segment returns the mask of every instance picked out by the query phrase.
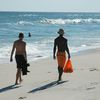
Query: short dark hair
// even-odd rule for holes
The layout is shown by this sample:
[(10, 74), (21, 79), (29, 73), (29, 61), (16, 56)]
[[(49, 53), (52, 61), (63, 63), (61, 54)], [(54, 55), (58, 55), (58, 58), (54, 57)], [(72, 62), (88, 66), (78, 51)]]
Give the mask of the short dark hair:
[(20, 34), (19, 32), (19, 38), (23, 38), (24, 36), (25, 35), (21, 32)]

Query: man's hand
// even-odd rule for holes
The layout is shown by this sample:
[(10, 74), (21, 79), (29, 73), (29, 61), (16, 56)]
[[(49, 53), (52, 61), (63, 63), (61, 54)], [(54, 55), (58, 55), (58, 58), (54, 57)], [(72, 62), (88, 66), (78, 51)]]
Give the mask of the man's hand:
[(70, 53), (68, 56), (68, 59), (70, 59)]
[(11, 63), (13, 60), (11, 56), (10, 61)]

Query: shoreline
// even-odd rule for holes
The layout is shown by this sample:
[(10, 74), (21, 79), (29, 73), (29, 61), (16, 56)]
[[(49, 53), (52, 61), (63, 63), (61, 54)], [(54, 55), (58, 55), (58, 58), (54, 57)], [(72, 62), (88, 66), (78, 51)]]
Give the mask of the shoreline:
[(72, 56), (82, 55), (87, 54), (95, 53), (100, 51), (100, 47), (96, 48), (93, 48), (81, 51), (74, 53), (72, 53)]
[[(100, 51), (100, 47), (96, 48), (94, 48), (81, 51), (79, 51), (75, 53), (71, 53), (71, 58), (75, 56), (80, 56), (86, 54), (84, 55), (88, 54), (95, 53)], [(36, 56), (38, 57), (34, 58), (34, 60), (27, 61), (30, 62), (28, 63), (39, 61), (46, 59), (53, 59), (53, 57), (51, 56), (44, 56), (46, 57), (40, 56)], [(7, 64), (14, 63), (12, 64), (16, 63), (15, 60), (14, 56), (13, 58), (13, 62), (9, 62), (11, 61), (7, 62), (3, 63), (4, 62), (0, 62), (0, 64)]]

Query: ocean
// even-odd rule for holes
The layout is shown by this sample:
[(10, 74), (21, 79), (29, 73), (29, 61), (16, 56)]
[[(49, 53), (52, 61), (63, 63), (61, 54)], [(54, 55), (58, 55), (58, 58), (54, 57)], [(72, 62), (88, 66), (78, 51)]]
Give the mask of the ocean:
[[(99, 48), (100, 46), (100, 13), (82, 13), (76, 12), (78, 13), (69, 12), (63, 13), (65, 12), (0, 12), (0, 63), (8, 63), (9, 61), (10, 56), (12, 47), (14, 41), (18, 39), (18, 36), (19, 32), (23, 32), (25, 37), (24, 38), (24, 42), (25, 40), (27, 44), (26, 48), (28, 57), (28, 61), (32, 61), (48, 57), (52, 57), (54, 39), (58, 36), (57, 31), (60, 29), (58, 28), (63, 28), (65, 32), (64, 36), (68, 39), (69, 48), (72, 55), (73, 54), (78, 53), (78, 52), (94, 48)], [(28, 37), (28, 33), (30, 32), (31, 33), (31, 37)]]

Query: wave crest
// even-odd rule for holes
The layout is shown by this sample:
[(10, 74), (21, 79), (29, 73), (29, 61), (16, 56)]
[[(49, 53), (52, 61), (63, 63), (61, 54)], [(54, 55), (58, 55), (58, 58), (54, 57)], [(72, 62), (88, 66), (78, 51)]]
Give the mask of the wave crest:
[(33, 22), (25, 21), (20, 21), (15, 24), (17, 25), (33, 25)]
[(86, 19), (48, 19), (46, 18), (42, 20), (39, 22), (46, 24), (44, 23), (49, 24), (75, 24), (84, 23), (82, 24), (87, 23), (100, 23), (100, 19), (94, 19), (90, 18)]

